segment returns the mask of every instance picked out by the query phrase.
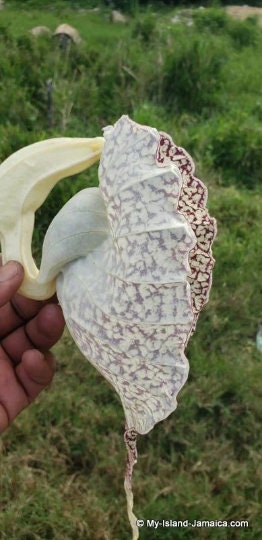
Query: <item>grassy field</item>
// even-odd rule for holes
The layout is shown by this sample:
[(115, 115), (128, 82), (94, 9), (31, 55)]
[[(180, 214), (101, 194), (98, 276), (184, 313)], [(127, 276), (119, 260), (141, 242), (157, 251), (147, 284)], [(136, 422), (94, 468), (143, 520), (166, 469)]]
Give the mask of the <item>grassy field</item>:
[[(139, 519), (174, 520), (248, 520), (249, 528), (141, 528), (140, 540), (207, 539), (260, 540), (262, 532), (261, 503), (261, 393), (262, 356), (255, 346), (256, 327), (262, 316), (261, 253), (262, 161), (261, 30), (253, 19), (243, 22), (230, 20), (220, 9), (195, 10), (192, 24), (169, 22), (176, 13), (167, 10), (138, 12), (131, 17), (127, 26), (115, 26), (110, 23), (108, 10), (90, 13), (59, 7), (52, 10), (28, 9), (7, 1), (6, 8), (0, 12), (0, 160), (23, 145), (52, 136), (100, 136), (101, 128), (126, 113), (136, 120), (170, 132), (177, 144), (185, 147), (195, 159), (198, 175), (209, 187), (209, 212), (217, 218), (218, 234), (214, 246), (215, 266), (210, 301), (200, 316), (197, 329), (187, 349), (191, 369), (189, 379), (180, 395), (178, 410), (138, 442), (139, 459), (134, 474), (135, 513)], [(67, 332), (56, 347), (57, 373), (53, 383), (0, 439), (0, 540), (127, 540), (131, 537), (127, 519), (123, 483), (125, 460), (123, 437), (124, 416), (119, 400), (107, 383), (81, 355)], [(34, 243), (35, 256), (39, 259), (41, 240), (48, 224), (61, 205), (81, 187), (98, 184), (96, 167), (73, 182), (67, 180), (57, 187), (37, 215)], [(62, 52), (50, 38), (33, 39), (28, 32), (34, 25), (48, 25), (52, 31), (62, 22), (70, 23), (78, 29), (83, 40), (81, 46)], [(53, 109), (51, 123), (47, 111), (46, 80), (53, 79)]]

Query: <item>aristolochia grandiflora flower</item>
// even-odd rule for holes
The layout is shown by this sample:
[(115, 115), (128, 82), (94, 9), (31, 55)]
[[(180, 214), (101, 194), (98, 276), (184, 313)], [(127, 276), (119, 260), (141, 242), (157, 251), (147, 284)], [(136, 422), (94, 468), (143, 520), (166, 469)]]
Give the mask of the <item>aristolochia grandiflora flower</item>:
[[(1, 198), (0, 207), (3, 258), (20, 260), (25, 267), (26, 275), (22, 290), (25, 295), (37, 298), (50, 297), (56, 289), (69, 330), (81, 351), (112, 385), (120, 396), (126, 419), (125, 439), (128, 455), (125, 483), (130, 521), (133, 529), (133, 539), (138, 538), (138, 530), (132, 509), (133, 501), (131, 486), (132, 467), (136, 460), (136, 436), (150, 431), (156, 423), (166, 418), (176, 407), (178, 393), (188, 377), (188, 362), (184, 352), (188, 341), (195, 328), (199, 312), (208, 299), (213, 265), (211, 246), (216, 230), (215, 220), (210, 217), (206, 208), (207, 190), (200, 180), (194, 177), (194, 165), (188, 154), (173, 143), (169, 136), (153, 128), (139, 125), (124, 115), (115, 125), (104, 129), (104, 138), (88, 139), (56, 139), (35, 144), (21, 150), (6, 160), (0, 167)], [(52, 187), (61, 177), (78, 172), (90, 165), (100, 157), (99, 187), (85, 189), (72, 198), (55, 217), (48, 230), (44, 241), (40, 273), (36, 268), (31, 255), (31, 240), (35, 210), (40, 206)]]

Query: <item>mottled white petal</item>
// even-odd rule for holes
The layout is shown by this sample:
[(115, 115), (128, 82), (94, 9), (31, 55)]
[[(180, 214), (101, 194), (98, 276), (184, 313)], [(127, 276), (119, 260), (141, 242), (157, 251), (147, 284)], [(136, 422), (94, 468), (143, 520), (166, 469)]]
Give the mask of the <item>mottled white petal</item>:
[(177, 395), (188, 375), (188, 362), (183, 352), (195, 320), (191, 299), (189, 254), (196, 246), (196, 237), (188, 220), (178, 209), (183, 180), (177, 165), (169, 159), (162, 163), (157, 159), (161, 137), (157, 130), (133, 123), (128, 117), (122, 117), (115, 125), (104, 130), (105, 142), (99, 169), (100, 187), (82, 191), (70, 201), (55, 218), (46, 235), (40, 278), (45, 279), (60, 271), (60, 275), (57, 281), (57, 292), (69, 329), (82, 352), (110, 382), (118, 392), (124, 408), (128, 429), (134, 428), (138, 433), (146, 433), (175, 409), (177, 402)]
[(133, 510), (132, 471), (137, 459), (136, 436), (150, 431), (156, 423), (166, 418), (176, 407), (178, 394), (187, 379), (189, 367), (184, 351), (190, 336), (194, 330), (199, 312), (208, 298), (214, 261), (212, 257), (211, 246), (216, 230), (215, 220), (210, 217), (206, 208), (207, 191), (202, 182), (194, 177), (194, 165), (190, 157), (182, 148), (176, 146), (168, 135), (146, 126), (140, 126), (124, 115), (115, 125), (104, 129), (105, 143), (99, 167), (99, 187), (82, 191), (67, 203), (51, 224), (45, 239), (39, 279), (44, 281), (58, 274), (57, 293), (69, 329), (80, 350), (112, 385), (121, 399), (126, 419), (125, 442), (128, 454), (125, 481), (128, 513), (134, 540), (139, 537)]

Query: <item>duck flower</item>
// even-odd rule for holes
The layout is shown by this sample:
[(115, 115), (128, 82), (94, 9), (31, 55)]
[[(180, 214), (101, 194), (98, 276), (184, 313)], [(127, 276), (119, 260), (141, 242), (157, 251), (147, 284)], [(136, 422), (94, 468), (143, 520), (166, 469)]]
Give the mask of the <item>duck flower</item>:
[(114, 125), (104, 128), (104, 139), (94, 139), (92, 144), (96, 154), (101, 153), (99, 169), (99, 187), (82, 190), (64, 206), (51, 223), (44, 240), (41, 267), (34, 286), (43, 289), (47, 283), (54, 283), (69, 331), (82, 353), (111, 384), (119, 396), (124, 409), (126, 424), (124, 437), (127, 449), (127, 463), (125, 479), (128, 513), (133, 532), (133, 540), (138, 539), (138, 530), (133, 512), (132, 471), (137, 458), (136, 437), (149, 432), (157, 422), (162, 421), (174, 411), (177, 405), (177, 396), (187, 379), (189, 367), (185, 352), (186, 345), (195, 328), (199, 312), (208, 299), (214, 262), (211, 246), (216, 233), (216, 224), (207, 211), (207, 190), (203, 183), (194, 176), (194, 165), (190, 156), (173, 142), (170, 136), (151, 127), (139, 125), (123, 115)]

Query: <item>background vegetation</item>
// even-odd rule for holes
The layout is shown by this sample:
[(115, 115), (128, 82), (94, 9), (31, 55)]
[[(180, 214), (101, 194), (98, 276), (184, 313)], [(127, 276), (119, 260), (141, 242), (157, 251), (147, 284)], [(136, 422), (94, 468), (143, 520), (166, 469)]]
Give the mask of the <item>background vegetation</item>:
[[(261, 29), (254, 18), (242, 22), (231, 19), (219, 8), (177, 13), (166, 8), (141, 11), (137, 3), (127, 25), (112, 25), (106, 5), (97, 12), (71, 9), (70, 2), (55, 2), (52, 9), (45, 9), (46, 2), (7, 2), (0, 16), (0, 160), (28, 143), (54, 136), (99, 136), (102, 127), (117, 120), (124, 113), (138, 121), (165, 130), (194, 157), (199, 177), (204, 179), (209, 188), (209, 210), (218, 220), (218, 234), (214, 247), (216, 262), (210, 302), (200, 317), (197, 330), (187, 349), (191, 368), (189, 380), (179, 397), (178, 411), (139, 441), (139, 459), (134, 476), (135, 510), (139, 518), (164, 519), (249, 520), (249, 529), (141, 529), (141, 539), (260, 539), (262, 531), (261, 510), (261, 387), (262, 357), (255, 347), (255, 337), (261, 313), (261, 202), (262, 131), (261, 68), (262, 39)], [(111, 388), (81, 356), (66, 332), (64, 338), (56, 347), (58, 361), (56, 378), (51, 388), (42, 395), (32, 407), (23, 413), (1, 439), (0, 486), (0, 538), (7, 540), (126, 540), (130, 538), (122, 486), (125, 458), (122, 436), (124, 420), (121, 405)], [(66, 180), (55, 189), (37, 216), (34, 249), (38, 259), (42, 237), (53, 216), (67, 199), (82, 187), (98, 184), (96, 167), (73, 180)], [(82, 45), (61, 49), (54, 37), (33, 38), (29, 31), (35, 25), (47, 25), (52, 31), (63, 21), (75, 26), (82, 37)], [(48, 82), (52, 81), (52, 110), (48, 105)], [(181, 22), (171, 23), (173, 16), (179, 16)]]

